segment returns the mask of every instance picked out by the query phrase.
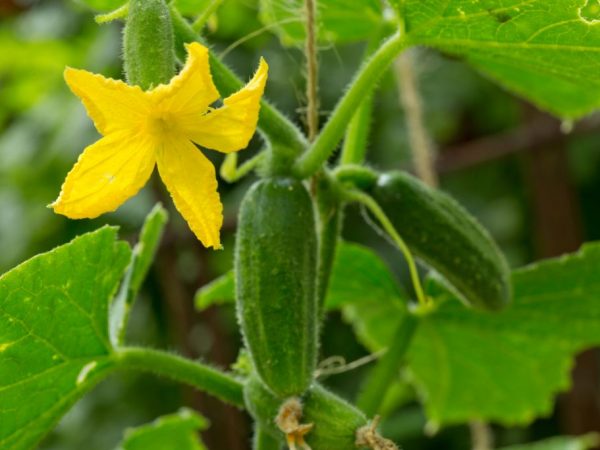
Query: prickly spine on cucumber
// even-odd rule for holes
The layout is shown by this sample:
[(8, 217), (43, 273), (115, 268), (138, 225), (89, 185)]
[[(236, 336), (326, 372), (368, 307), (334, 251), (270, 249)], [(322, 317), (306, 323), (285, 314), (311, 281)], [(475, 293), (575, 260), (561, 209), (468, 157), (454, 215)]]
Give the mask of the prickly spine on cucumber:
[(447, 194), (429, 187), (409, 174), (401, 172), (388, 172), (380, 175), (375, 183), (368, 191), (382, 208), (410, 249), (414, 254), (440, 273), (453, 285), (467, 303), (480, 309), (497, 310), (507, 305), (511, 297), (509, 265), (486, 229), (459, 204)]
[[(312, 429), (305, 437), (307, 443), (312, 450), (346, 450), (355, 448), (356, 434), (360, 428), (366, 426), (368, 422), (366, 416), (356, 408), (316, 383), (314, 383), (300, 398), (302, 405), (302, 422), (314, 424)], [(282, 400), (273, 395), (256, 376), (250, 376), (246, 382), (244, 389), (245, 402), (248, 410), (258, 424), (275, 438), (283, 440), (283, 434), (276, 426), (274, 420), (278, 413), (282, 404)]]
[(317, 355), (318, 312), (316, 287), (317, 271), (317, 243), (313, 203), (302, 181), (289, 178), (275, 177), (258, 181), (247, 193), (240, 208), (235, 255), (236, 299), (238, 316), (245, 342), (257, 373), (268, 388), (277, 396), (284, 398), (303, 393), (313, 380)]

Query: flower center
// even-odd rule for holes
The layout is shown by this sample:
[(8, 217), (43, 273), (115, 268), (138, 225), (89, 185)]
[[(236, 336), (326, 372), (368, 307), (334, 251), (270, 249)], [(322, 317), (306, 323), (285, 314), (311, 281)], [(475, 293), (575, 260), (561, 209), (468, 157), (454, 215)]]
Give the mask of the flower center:
[(167, 134), (172, 133), (175, 129), (173, 118), (171, 113), (163, 111), (156, 111), (151, 114), (148, 118), (147, 125), (148, 132), (154, 136), (161, 137)]

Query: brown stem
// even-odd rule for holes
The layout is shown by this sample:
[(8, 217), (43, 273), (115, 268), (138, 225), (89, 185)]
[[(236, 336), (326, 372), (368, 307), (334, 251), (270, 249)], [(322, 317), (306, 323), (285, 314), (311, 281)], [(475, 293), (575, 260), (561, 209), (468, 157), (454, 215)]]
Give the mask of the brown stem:
[(318, 133), (318, 111), (319, 107), (318, 94), (318, 68), (316, 38), (316, 0), (305, 0), (305, 8), (306, 20), (305, 24), (306, 34), (305, 50), (307, 65), (307, 85), (306, 89), (307, 101), (307, 116), (308, 138), (312, 142)]
[[(552, 143), (562, 138), (565, 134), (561, 129), (561, 122), (547, 115), (538, 114), (526, 123), (514, 129), (446, 148), (439, 155), (436, 162), (437, 171), (441, 173), (451, 172), (474, 166), (520, 152), (532, 150)], [(579, 121), (574, 127), (570, 135), (584, 135), (596, 131), (600, 128), (600, 115), (595, 115)]]
[(418, 82), (417, 77), (414, 71), (413, 58), (413, 51), (409, 50), (404, 52), (394, 62), (397, 83), (399, 87), (400, 102), (404, 110), (407, 124), (408, 137), (417, 176), (427, 184), (433, 187), (438, 186), (438, 178), (435, 167), (433, 145), (424, 123), (424, 114), (422, 100), (418, 88)]
[(487, 423), (479, 421), (470, 421), (469, 424), (471, 435), (472, 446), (473, 450), (493, 450), (493, 444), (494, 439), (493, 434), (491, 428)]

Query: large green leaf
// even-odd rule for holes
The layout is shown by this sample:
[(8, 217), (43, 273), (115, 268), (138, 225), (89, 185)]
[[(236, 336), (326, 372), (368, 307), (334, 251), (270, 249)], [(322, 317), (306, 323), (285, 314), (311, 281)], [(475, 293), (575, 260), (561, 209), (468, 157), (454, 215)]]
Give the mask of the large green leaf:
[[(327, 43), (365, 40), (371, 38), (383, 21), (381, 1), (375, 0), (348, 1), (342, 0), (319, 0), (317, 4), (318, 12), (317, 16), (318, 34), (319, 41)], [(273, 28), (285, 45), (301, 44), (305, 40), (304, 21), (304, 0), (260, 0), (260, 17), (265, 25)]]
[[(513, 273), (514, 303), (501, 313), (487, 313), (464, 308), (448, 291), (438, 288), (437, 299), (441, 304), (435, 312), (422, 318), (418, 330), (408, 354), (409, 372), (420, 393), (430, 420), (437, 424), (457, 423), (478, 419), (512, 424), (529, 422), (537, 416), (551, 413), (554, 394), (568, 387), (573, 356), (580, 350), (600, 343), (600, 244), (588, 244), (578, 253), (532, 265)], [(392, 306), (378, 306), (376, 317), (369, 302), (354, 305), (347, 316), (352, 320), (361, 340), (374, 351), (387, 346), (397, 322), (398, 310)]]
[(596, 0), (478, 0), (405, 0), (398, 5), (411, 43), (430, 46), (452, 55), (463, 57), (471, 64), (510, 90), (528, 99), (540, 107), (564, 118), (578, 118), (600, 107), (600, 73), (597, 62), (600, 55), (600, 6)]
[(109, 303), (117, 288), (129, 261), (131, 252), (127, 244), (116, 240), (116, 228), (105, 227), (97, 231), (76, 238), (72, 242), (29, 260), (0, 277), (0, 447), (4, 450), (27, 450), (32, 448), (52, 427), (66, 410), (84, 393), (109, 373), (113, 367), (108, 328), (108, 313)]
[(564, 436), (551, 438), (533, 443), (517, 445), (508, 447), (504, 447), (500, 450), (585, 450), (596, 447), (600, 442), (599, 435), (592, 433), (586, 435), (575, 437), (568, 437)]
[(198, 438), (197, 432), (207, 428), (208, 422), (204, 418), (193, 411), (188, 409), (183, 409), (176, 413), (162, 417), (150, 424), (128, 430), (122, 443), (118, 450), (205, 450), (206, 448)]
[(339, 308), (345, 304), (356, 304), (366, 300), (370, 302), (393, 303), (403, 309), (403, 300), (405, 296), (387, 267), (378, 255), (369, 248), (353, 243), (344, 242), (339, 245), (332, 272), (326, 303), (329, 309)]

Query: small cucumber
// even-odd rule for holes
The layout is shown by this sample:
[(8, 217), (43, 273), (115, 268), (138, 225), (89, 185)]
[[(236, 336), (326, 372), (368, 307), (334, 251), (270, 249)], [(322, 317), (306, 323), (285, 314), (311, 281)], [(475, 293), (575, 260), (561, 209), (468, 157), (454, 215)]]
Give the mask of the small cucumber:
[[(302, 423), (314, 423), (314, 427), (306, 436), (306, 441), (312, 450), (346, 450), (355, 449), (356, 431), (367, 424), (367, 418), (363, 413), (339, 397), (317, 384), (313, 384), (301, 398), (303, 408)], [(282, 439), (284, 434), (275, 426), (275, 419), (282, 404), (282, 400), (274, 396), (269, 391), (257, 377), (251, 376), (246, 382), (244, 390), (244, 396), (247, 408), (255, 421), (275, 438)]]
[(130, 84), (139, 86), (143, 89), (147, 90), (160, 84), (168, 84), (175, 72), (175, 60), (173, 26), (171, 21), (170, 12), (165, 0), (130, 0), (128, 14), (124, 31), (123, 45), (124, 63), (127, 80)]
[(379, 176), (370, 193), (382, 208), (413, 253), (444, 276), (462, 295), (465, 301), (475, 307), (491, 310), (497, 310), (508, 304), (511, 297), (510, 274), (507, 262), (488, 232), (466, 210), (447, 194), (429, 187), (414, 177), (402, 172), (389, 172)]
[(245, 341), (256, 370), (265, 384), (278, 396), (287, 397), (303, 393), (312, 381), (316, 365), (318, 324), (316, 283), (317, 275), (317, 242), (313, 204), (303, 182), (293, 179), (276, 177), (258, 181), (247, 193), (240, 208), (235, 258), (236, 296), (238, 316)]

